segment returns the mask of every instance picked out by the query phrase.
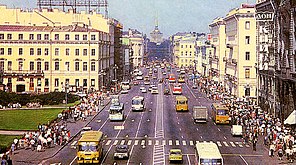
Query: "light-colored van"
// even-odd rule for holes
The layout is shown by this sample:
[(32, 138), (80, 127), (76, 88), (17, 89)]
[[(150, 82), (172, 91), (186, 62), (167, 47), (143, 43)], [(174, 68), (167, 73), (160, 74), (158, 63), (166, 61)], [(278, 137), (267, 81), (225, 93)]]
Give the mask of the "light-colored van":
[(243, 134), (243, 127), (240, 125), (232, 125), (231, 132), (232, 135), (235, 136), (242, 136)]

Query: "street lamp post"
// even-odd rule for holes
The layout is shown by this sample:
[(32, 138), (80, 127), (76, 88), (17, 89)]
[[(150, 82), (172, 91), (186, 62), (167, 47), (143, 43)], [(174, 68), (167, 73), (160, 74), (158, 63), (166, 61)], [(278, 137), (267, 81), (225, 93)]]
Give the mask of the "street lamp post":
[(67, 108), (68, 98), (67, 94), (68, 92), (68, 82), (66, 82), (65, 85), (65, 102)]
[(100, 87), (101, 91), (102, 89), (102, 88), (104, 85), (104, 77), (106, 74), (107, 73), (103, 70), (102, 69), (99, 73), (99, 76), (102, 76), (102, 82), (101, 80), (102, 83)]

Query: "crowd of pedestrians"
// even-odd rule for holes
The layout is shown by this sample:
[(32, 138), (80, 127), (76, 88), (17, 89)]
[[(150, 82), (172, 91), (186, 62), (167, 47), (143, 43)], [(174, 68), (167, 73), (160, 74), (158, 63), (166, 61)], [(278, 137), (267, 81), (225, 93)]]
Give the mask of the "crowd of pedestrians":
[(236, 125), (242, 125), (244, 132), (242, 139), (243, 139), (243, 143), (252, 145), (254, 151), (256, 151), (256, 147), (259, 137), (261, 136), (263, 140), (263, 144), (269, 149), (269, 153), (268, 153), (270, 157), (278, 156), (278, 160), (286, 160), (292, 162), (296, 159), (296, 134), (292, 127), (286, 126), (277, 118), (263, 110), (257, 105), (256, 106), (256, 101), (250, 98), (237, 98), (229, 93), (228, 93), (223, 84), (215, 82), (206, 78), (201, 78), (198, 82), (199, 89), (206, 94), (207, 97), (215, 102), (219, 102), (223, 104), (229, 108), (229, 114), (231, 117), (231, 124)]

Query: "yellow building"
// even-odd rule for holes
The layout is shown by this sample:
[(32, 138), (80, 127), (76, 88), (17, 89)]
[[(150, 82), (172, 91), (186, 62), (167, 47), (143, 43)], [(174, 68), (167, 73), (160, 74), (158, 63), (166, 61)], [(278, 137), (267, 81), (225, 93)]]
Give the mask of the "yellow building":
[(225, 56), (226, 45), (225, 42), (225, 24), (222, 18), (217, 18), (208, 26), (210, 27), (211, 39), (211, 43), (213, 47), (213, 53), (211, 57), (210, 55), (210, 71), (209, 69), (210, 75), (213, 79), (213, 80), (217, 81), (221, 83), (224, 83), (225, 65), (224, 61), (223, 60)]
[(99, 86), (99, 62), (98, 60), (101, 54), (99, 47), (99, 43), (102, 42), (102, 37), (107, 33), (85, 27), (75, 26), (60, 26), (56, 27), (46, 26), (30, 26), (8, 25), (0, 25), (0, 66), (3, 72), (3, 84), (7, 85), (9, 91), (18, 92), (23, 92), (27, 91), (36, 92), (64, 91), (66, 83), (69, 87), (70, 91), (82, 90), (86, 91), (92, 88), (97, 90)]
[(223, 61), (225, 62), (225, 77), (224, 75), (225, 86), (228, 91), (234, 95), (240, 98), (245, 97), (256, 97), (256, 70), (255, 66), (256, 62), (256, 30), (255, 9), (255, 5), (250, 5), (242, 4), (240, 8), (237, 8), (230, 11), (223, 20), (225, 24), (226, 44), (226, 53)]

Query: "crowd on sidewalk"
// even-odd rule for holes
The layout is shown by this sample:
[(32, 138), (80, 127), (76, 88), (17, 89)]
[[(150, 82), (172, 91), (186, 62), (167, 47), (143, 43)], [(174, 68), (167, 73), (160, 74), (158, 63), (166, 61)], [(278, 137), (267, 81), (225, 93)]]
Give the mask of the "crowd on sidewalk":
[(269, 153), (268, 153), (270, 157), (277, 155), (279, 160), (283, 160), (284, 158), (292, 163), (296, 158), (296, 134), (294, 129), (290, 127), (285, 126), (280, 120), (267, 112), (262, 110), (257, 104), (256, 106), (256, 101), (248, 98), (237, 98), (229, 93), (222, 84), (206, 78), (199, 78), (198, 85), (201, 92), (205, 93), (207, 97), (215, 102), (219, 102), (223, 104), (229, 108), (229, 114), (231, 117), (231, 124), (238, 125), (242, 125), (244, 129), (243, 139), (243, 143), (252, 144), (254, 152), (256, 149), (256, 145), (259, 139), (259, 136), (262, 136), (263, 144), (269, 149)]

